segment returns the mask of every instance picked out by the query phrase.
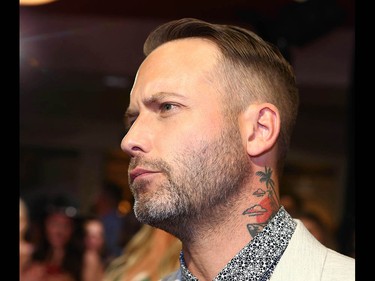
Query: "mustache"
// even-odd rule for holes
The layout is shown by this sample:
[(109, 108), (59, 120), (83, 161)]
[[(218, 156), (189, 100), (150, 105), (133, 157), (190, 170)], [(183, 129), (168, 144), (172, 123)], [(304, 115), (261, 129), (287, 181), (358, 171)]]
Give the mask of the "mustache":
[(146, 159), (143, 157), (133, 157), (135, 158), (131, 158), (128, 167), (128, 172), (139, 166), (140, 167), (147, 169), (153, 170), (157, 170), (165, 173), (170, 176), (171, 170), (170, 166), (166, 161), (162, 160), (150, 159)]

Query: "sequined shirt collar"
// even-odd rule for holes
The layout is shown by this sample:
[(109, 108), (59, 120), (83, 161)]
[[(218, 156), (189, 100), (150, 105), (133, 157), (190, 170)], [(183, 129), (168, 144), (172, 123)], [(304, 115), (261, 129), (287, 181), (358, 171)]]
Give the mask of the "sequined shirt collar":
[[(270, 279), (272, 273), (289, 242), (296, 227), (296, 223), (282, 206), (275, 215), (264, 228), (260, 233), (259, 233), (237, 254), (231, 260), (221, 271), (213, 281), (229, 281), (233, 280), (240, 281), (266, 281)], [(181, 250), (180, 257), (180, 264), (182, 275), (182, 280), (187, 281), (199, 281), (187, 268), (184, 259), (183, 253)]]

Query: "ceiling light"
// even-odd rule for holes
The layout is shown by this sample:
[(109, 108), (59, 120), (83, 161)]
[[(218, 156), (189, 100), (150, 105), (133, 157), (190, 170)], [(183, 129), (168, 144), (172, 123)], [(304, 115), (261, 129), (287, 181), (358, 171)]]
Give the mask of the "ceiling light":
[(41, 5), (46, 4), (57, 1), (55, 0), (20, 0), (20, 5), (30, 5), (28, 6), (37, 5)]

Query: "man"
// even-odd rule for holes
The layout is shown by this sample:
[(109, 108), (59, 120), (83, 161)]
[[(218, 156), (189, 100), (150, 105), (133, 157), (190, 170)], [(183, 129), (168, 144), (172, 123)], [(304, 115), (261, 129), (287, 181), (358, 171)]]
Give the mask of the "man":
[(299, 99), (294, 75), (291, 67), (278, 51), (253, 33), (240, 27), (212, 24), (199, 20), (186, 18), (164, 24), (150, 34), (144, 45), (145, 58), (138, 71), (130, 96), (130, 103), (126, 113), (128, 131), (121, 143), (122, 149), (132, 157), (129, 166), (129, 184), (135, 198), (134, 212), (137, 218), (142, 222), (162, 229), (178, 237), (183, 243), (180, 258), (180, 269), (164, 279), (166, 280), (354, 280), (355, 260), (327, 248), (318, 242), (298, 220), (294, 220), (279, 203), (279, 182), (297, 112)]

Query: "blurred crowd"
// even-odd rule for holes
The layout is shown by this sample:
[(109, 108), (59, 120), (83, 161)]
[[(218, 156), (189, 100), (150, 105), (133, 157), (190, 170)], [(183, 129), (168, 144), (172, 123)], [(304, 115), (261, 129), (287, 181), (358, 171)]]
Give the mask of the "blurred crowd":
[[(181, 249), (181, 242), (173, 236), (161, 230), (139, 223), (131, 210), (123, 215), (118, 208), (122, 198), (122, 190), (115, 185), (109, 183), (102, 186), (93, 203), (88, 214), (80, 214), (79, 206), (67, 196), (59, 195), (51, 197), (45, 197), (29, 206), (24, 199), (20, 197), (20, 267), (19, 272), (21, 281), (157, 281), (163, 276), (179, 267), (179, 256)], [(295, 217), (301, 220), (315, 237), (323, 244), (332, 246), (332, 237), (322, 219), (315, 213), (305, 210), (299, 198), (292, 194), (284, 194), (280, 199), (283, 206)], [(30, 207), (34, 210), (31, 216)]]
[(133, 281), (155, 281), (165, 274), (175, 269), (179, 266), (178, 258), (181, 248), (180, 240), (165, 232), (147, 225), (142, 225), (135, 217), (131, 209), (128, 213), (123, 213), (118, 210), (123, 198), (122, 189), (113, 183), (105, 183), (95, 197), (88, 213), (81, 214), (79, 207), (69, 196), (60, 194), (51, 196), (43, 196), (28, 203), (24, 198), (20, 198), (20, 267), (19, 272), (21, 281)]

